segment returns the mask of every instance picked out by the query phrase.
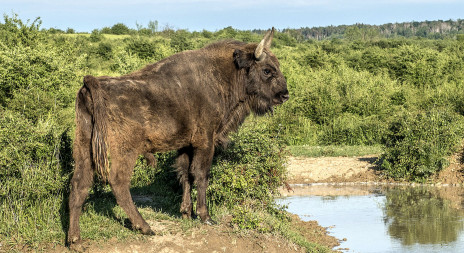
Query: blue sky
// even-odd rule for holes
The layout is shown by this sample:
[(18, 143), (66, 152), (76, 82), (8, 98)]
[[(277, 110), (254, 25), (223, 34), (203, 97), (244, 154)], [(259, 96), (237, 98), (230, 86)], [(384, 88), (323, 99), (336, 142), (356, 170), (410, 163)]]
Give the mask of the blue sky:
[(239, 29), (267, 29), (273, 26), (278, 29), (337, 25), (361, 23), (368, 24), (379, 24), (412, 21), (460, 19), (464, 19), (464, 0), (458, 0), (288, 0), (170, 0), (44, 0), (40, 1), (26, 0), (0, 0), (0, 11), (4, 14), (11, 16), (14, 12), (24, 21), (41, 17), (42, 23), (42, 28), (57, 28), (65, 30), (69, 27), (81, 32), (89, 32), (96, 28), (110, 27), (115, 24), (121, 22), (132, 28), (136, 28), (136, 22), (146, 27), (149, 21), (158, 21), (161, 29), (167, 26), (176, 29), (187, 29), (191, 31), (200, 31), (204, 29), (214, 31), (230, 26)]

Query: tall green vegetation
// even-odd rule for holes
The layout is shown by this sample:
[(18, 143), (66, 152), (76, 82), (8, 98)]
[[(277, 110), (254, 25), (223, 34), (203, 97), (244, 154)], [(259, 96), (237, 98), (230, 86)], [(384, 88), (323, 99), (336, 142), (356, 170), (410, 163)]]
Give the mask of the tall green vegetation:
[[(275, 190), (285, 180), (284, 145), (317, 145), (321, 146), (383, 145), (385, 149), (383, 168), (390, 177), (408, 180), (424, 180), (447, 165), (445, 159), (461, 141), (464, 110), (464, 44), (460, 36), (444, 40), (412, 39), (397, 38), (360, 40), (355, 38), (359, 31), (352, 30), (353, 38), (318, 41), (302, 41), (297, 33), (290, 31), (276, 34), (272, 49), (280, 61), (282, 70), (287, 79), (291, 99), (275, 109), (273, 115), (249, 119), (237, 134), (233, 135), (228, 149), (216, 151), (208, 195), (213, 216), (225, 212), (233, 215), (233, 222), (237, 227), (262, 231), (278, 231), (275, 220), (285, 222), (286, 218), (274, 203)], [(211, 42), (230, 38), (250, 42), (259, 42), (261, 35), (247, 31), (239, 31), (230, 27), (214, 32), (190, 32), (183, 30), (159, 29), (156, 22), (151, 22), (148, 28), (139, 25), (137, 32), (122, 24), (84, 34), (66, 33), (55, 30), (40, 30), (40, 20), (23, 22), (15, 14), (12, 18), (4, 15), (4, 22), (0, 24), (0, 180), (0, 220), (7, 225), (0, 227), (0, 240), (9, 244), (28, 244), (36, 246), (41, 242), (63, 242), (67, 225), (66, 201), (73, 164), (71, 152), (74, 124), (74, 98), (84, 75), (119, 75), (128, 73), (180, 51), (200, 48)], [(176, 217), (181, 194), (179, 185), (172, 169), (174, 154), (157, 154), (159, 167), (151, 168), (139, 159), (132, 179), (133, 191), (140, 194), (152, 194), (157, 197), (157, 204), (152, 206)], [(90, 238), (108, 238), (125, 233), (107, 231), (102, 232), (94, 226), (95, 220), (107, 228), (119, 227), (124, 218), (105, 186), (98, 184), (93, 189), (83, 215), (83, 227), (91, 227), (82, 236)]]
[[(288, 145), (385, 145), (384, 168), (388, 176), (399, 179), (422, 181), (446, 166), (445, 158), (453, 152), (462, 138), (461, 126), (463, 115), (462, 107), (464, 78), (464, 44), (457, 40), (380, 39), (375, 41), (356, 41), (336, 40), (317, 42), (299, 43), (295, 46), (281, 46), (278, 50), (274, 50), (281, 61), (283, 71), (287, 78), (291, 99), (275, 112), (275, 117), (267, 119), (265, 123), (276, 132), (282, 132)], [(411, 150), (424, 150), (421, 155)]]
[(46, 33), (39, 31), (40, 22), (24, 23), (15, 16), (11, 17), (5, 16), (4, 23), (0, 25), (1, 34), (0, 45), (0, 193), (0, 219), (3, 224), (0, 229), (0, 238), (8, 243), (21, 242), (25, 238), (33, 238), (31, 241), (50, 240), (61, 225), (61, 219), (65, 214), (62, 201), (67, 190), (69, 175), (72, 169), (71, 146), (70, 134), (73, 127), (73, 106), (74, 94), (84, 67), (85, 56), (78, 54), (77, 49), (70, 40), (57, 43), (49, 38)]

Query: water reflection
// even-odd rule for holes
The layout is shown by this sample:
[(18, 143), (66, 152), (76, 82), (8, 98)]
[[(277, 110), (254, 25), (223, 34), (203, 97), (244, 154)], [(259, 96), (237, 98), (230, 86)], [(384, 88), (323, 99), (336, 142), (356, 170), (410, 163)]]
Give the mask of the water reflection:
[[(440, 193), (444, 191), (436, 188), (424, 187), (403, 187), (399, 188), (392, 188), (385, 190), (386, 199), (384, 209), (384, 221), (388, 226), (388, 232), (390, 236), (399, 240), (404, 245), (412, 245), (416, 243), (423, 244), (447, 244), (456, 241), (461, 232), (464, 229), (462, 205), (451, 205), (452, 200), (443, 198)], [(456, 207), (462, 207), (458, 210)]]
[(289, 212), (296, 213), (304, 220), (317, 220), (323, 227), (334, 227), (328, 230), (338, 239), (347, 238), (347, 242), (342, 242), (341, 248), (350, 248), (349, 252), (463, 252), (464, 246), (464, 187), (412, 187), (348, 186), (313, 185), (309, 187), (295, 189), (296, 196), (289, 196), (281, 201), (289, 206)]

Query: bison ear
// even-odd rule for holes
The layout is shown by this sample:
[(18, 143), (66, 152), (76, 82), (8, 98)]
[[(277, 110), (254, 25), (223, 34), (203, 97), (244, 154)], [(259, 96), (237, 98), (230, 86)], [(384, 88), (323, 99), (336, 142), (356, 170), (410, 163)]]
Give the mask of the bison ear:
[(263, 54), (263, 51), (266, 47), (266, 49), (270, 49), (274, 33), (274, 27), (272, 27), (272, 29), (267, 32), (261, 42), (260, 42), (255, 50), (255, 58), (259, 61), (263, 60), (265, 56), (265, 54)]
[(233, 54), (234, 62), (238, 70), (239, 69), (246, 68), (250, 68), (252, 64), (253, 60), (254, 59), (251, 59), (250, 55), (236, 48)]

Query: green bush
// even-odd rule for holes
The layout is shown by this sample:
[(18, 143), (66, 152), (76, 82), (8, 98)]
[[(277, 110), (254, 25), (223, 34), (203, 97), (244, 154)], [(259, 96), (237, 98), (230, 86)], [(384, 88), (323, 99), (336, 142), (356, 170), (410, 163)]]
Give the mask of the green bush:
[(257, 215), (250, 210), (262, 210), (266, 212), (279, 212), (280, 208), (275, 205), (274, 199), (278, 192), (278, 188), (282, 185), (286, 178), (286, 172), (284, 164), (286, 154), (284, 148), (282, 141), (277, 137), (270, 134), (268, 130), (257, 124), (257, 121), (251, 120), (245, 125), (235, 134), (231, 138), (231, 142), (226, 150), (218, 151), (214, 159), (214, 163), (211, 172), (210, 184), (207, 191), (209, 204), (211, 210), (215, 210), (221, 207), (227, 207), (234, 216), (234, 222), (239, 226), (245, 228), (258, 228), (264, 231), (270, 229), (261, 216)]
[(3, 111), (0, 120), (0, 182), (0, 210), (0, 219), (5, 225), (0, 226), (0, 238), (24, 243), (35, 242), (40, 239), (53, 237), (51, 231), (58, 231), (61, 226), (60, 217), (65, 214), (62, 206), (64, 197), (67, 193), (72, 166), (71, 147), (71, 141), (68, 130), (63, 128), (51, 118), (34, 123), (15, 112)]
[(93, 29), (91, 33), (89, 39), (92, 42), (100, 42), (103, 38), (103, 34), (97, 29)]
[(136, 70), (140, 68), (144, 65), (144, 63), (137, 55), (127, 51), (121, 48), (116, 48), (114, 51), (113, 59), (113, 64), (110, 65), (110, 67), (111, 71), (115, 72), (118, 74), (127, 74)]
[(146, 59), (153, 58), (156, 53), (156, 44), (152, 42), (147, 39), (142, 38), (138, 38), (138, 39), (131, 40), (127, 45), (127, 50), (136, 54), (137, 54), (138, 57), (142, 59)]
[(61, 114), (61, 109), (67, 108), (74, 102), (75, 96), (75, 90), (78, 86), (81, 80), (79, 74), (83, 66), (85, 55), (75, 56), (75, 49), (70, 46), (65, 46), (61, 48), (53, 47), (42, 41), (32, 47), (26, 46), (6, 46), (0, 41), (0, 77), (0, 106), (20, 112), (29, 119), (36, 120), (45, 116), (49, 113), (56, 114)]
[(111, 34), (119, 35), (128, 34), (130, 33), (130, 29), (124, 24), (122, 23), (118, 23), (114, 25), (110, 28)]
[(456, 40), (460, 42), (461, 43), (463, 43), (464, 41), (464, 34), (457, 34), (456, 36)]
[(163, 39), (151, 40), (147, 38), (132, 38), (127, 44), (126, 49), (130, 52), (136, 54), (140, 59), (145, 60), (149, 60), (155, 62), (161, 60), (165, 58), (173, 53), (172, 49), (168, 48), (168, 43)]
[(0, 30), (2, 31), (0, 34), (0, 40), (7, 46), (29, 46), (33, 47), (36, 43), (45, 38), (45, 33), (39, 31), (40, 26), (41, 22), (40, 18), (36, 18), (30, 25), (29, 20), (25, 23), (15, 14), (11, 17), (4, 14), (4, 22), (2, 25), (0, 22)]
[(173, 34), (173, 36), (171, 36), (171, 41), (170, 46), (176, 51), (174, 52), (179, 52), (193, 49), (193, 47), (192, 43), (189, 39), (189, 33), (185, 31), (181, 30)]
[(451, 155), (459, 143), (463, 135), (464, 117), (446, 108), (433, 108), (424, 112), (405, 112), (400, 116), (391, 122), (386, 136), (384, 136), (385, 153), (383, 156), (382, 168), (386, 171), (387, 175), (393, 178), (414, 181), (422, 181), (444, 168), (448, 165), (447, 156)]
[(343, 113), (332, 121), (321, 128), (321, 132), (319, 136), (319, 143), (326, 145), (374, 145), (380, 143), (382, 137), (387, 127), (385, 122), (378, 116), (371, 116), (365, 117), (350, 113)]
[(103, 58), (104, 60), (108, 60), (112, 58), (113, 52), (113, 48), (112, 44), (106, 42), (103, 42), (99, 43), (96, 49), (96, 54)]

